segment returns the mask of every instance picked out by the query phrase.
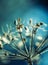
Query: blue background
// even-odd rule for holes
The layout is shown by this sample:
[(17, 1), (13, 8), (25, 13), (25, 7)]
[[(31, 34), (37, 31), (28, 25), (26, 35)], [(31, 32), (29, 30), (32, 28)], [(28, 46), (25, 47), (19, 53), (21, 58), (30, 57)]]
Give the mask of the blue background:
[[(21, 17), (23, 21), (26, 20), (27, 22), (23, 22), (25, 25), (25, 23), (28, 24), (28, 21), (31, 17), (32, 19), (38, 21), (36, 22), (42, 21), (47, 23), (48, 25), (48, 19), (47, 21), (48, 17), (48, 7), (47, 0), (0, 0), (0, 33), (2, 34), (1, 26), (4, 26), (5, 28), (5, 24), (8, 23), (12, 23), (14, 20), (15, 19), (19, 17)], [(48, 65), (48, 52), (46, 53), (45, 54), (41, 56), (39, 65)], [(5, 65), (28, 65), (27, 64), (27, 62), (23, 61), (16, 60), (18, 61), (12, 61), (9, 63)], [(4, 65), (5, 64), (0, 63), (0, 65)]]

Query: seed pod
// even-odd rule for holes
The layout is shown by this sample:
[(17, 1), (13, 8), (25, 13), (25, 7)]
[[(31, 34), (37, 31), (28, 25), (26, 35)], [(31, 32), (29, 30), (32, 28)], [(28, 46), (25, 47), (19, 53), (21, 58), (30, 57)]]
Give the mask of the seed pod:
[(37, 23), (36, 26), (39, 27), (41, 25)]
[(20, 28), (23, 28), (23, 25), (21, 23)]
[(31, 18), (29, 21), (29, 24), (32, 24), (33, 20)]
[(40, 21), (40, 25), (43, 25), (42, 21), (41, 23)]
[(14, 20), (14, 25), (16, 25), (16, 20)]
[(24, 26), (25, 30), (27, 30), (26, 26), (25, 28)]
[(19, 25), (21, 20), (19, 17), (17, 21), (18, 23)]
[(20, 29), (20, 26), (17, 26), (17, 29)]

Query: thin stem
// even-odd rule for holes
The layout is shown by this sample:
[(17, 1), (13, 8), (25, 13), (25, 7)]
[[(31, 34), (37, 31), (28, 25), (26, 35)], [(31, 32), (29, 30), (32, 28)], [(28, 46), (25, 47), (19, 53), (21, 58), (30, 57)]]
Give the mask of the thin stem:
[(43, 53), (47, 48), (48, 50), (48, 46), (46, 46), (46, 47), (42, 49), (38, 52), (37, 53), (39, 54)]
[(32, 33), (30, 45), (29, 50), (29, 55), (33, 53), (34, 53), (34, 45), (33, 42), (34, 44), (33, 37), (34, 32), (33, 34), (34, 29), (33, 27)]
[(28, 62), (28, 65), (33, 65), (33, 63), (30, 59)]
[(5, 31), (3, 27), (0, 28), (2, 28), (2, 32), (5, 33)]
[(13, 60), (13, 58), (16, 59), (25, 59), (27, 58), (19, 54), (13, 53), (7, 50), (4, 49), (0, 51), (3, 51), (1, 55), (0, 53), (0, 57), (3, 57), (5, 59), (4, 57), (7, 57)]
[(19, 48), (17, 47), (19, 46), (15, 45), (16, 47), (9, 45), (14, 49), (18, 51), (18, 53), (22, 56), (27, 57), (27, 55)]
[(46, 46), (46, 47), (42, 49), (34, 55), (33, 54), (32, 58), (38, 55), (43, 54), (46, 50), (47, 48), (48, 50), (48, 46)]
[[(1, 58), (2, 56), (3, 60), (8, 60), (6, 59), (11, 60), (25, 60), (27, 58), (22, 56), (17, 55), (13, 56), (8, 56), (2, 55)], [(6, 57), (8, 58), (3, 58)], [(1, 60), (1, 59), (0, 58), (0, 60)]]
[(22, 50), (15, 44), (16, 48), (23, 54), (26, 56), (27, 56), (26, 53)]
[(42, 42), (38, 48), (37, 47), (36, 52), (38, 50), (39, 51), (41, 47), (43, 47), (48, 40), (48, 35)]
[[(26, 54), (28, 54), (28, 50), (26, 44), (22, 41), (25, 49)], [(21, 40), (23, 39), (21, 33), (20, 34)]]

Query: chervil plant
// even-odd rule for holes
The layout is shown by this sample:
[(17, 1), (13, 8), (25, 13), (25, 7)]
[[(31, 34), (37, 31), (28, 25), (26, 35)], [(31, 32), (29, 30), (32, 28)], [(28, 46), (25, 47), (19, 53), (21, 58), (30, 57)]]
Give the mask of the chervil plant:
[[(39, 30), (47, 33), (48, 31), (48, 30), (47, 30), (43, 27), (48, 27), (48, 25), (43, 22), (39, 22), (34, 24), (33, 23), (32, 19), (29, 20), (29, 24), (27, 25), (25, 25), (22, 23), (20, 18), (16, 19), (18, 20), (14, 20), (14, 24), (9, 26), (7, 23), (6, 27), (7, 25), (7, 32), (5, 32), (3, 26), (2, 29), (3, 33), (4, 34), (0, 35), (0, 59), (1, 61), (6, 60), (23, 60), (27, 61), (29, 65), (34, 65), (34, 62), (37, 63), (40, 57), (40, 55), (41, 55), (46, 52), (48, 51), (48, 44), (47, 46), (48, 40), (48, 35), (47, 35), (44, 37), (40, 35), (40, 31), (38, 36), (37, 34)], [(13, 49), (17, 51), (15, 53), (7, 50), (4, 48), (4, 45), (8, 45)]]

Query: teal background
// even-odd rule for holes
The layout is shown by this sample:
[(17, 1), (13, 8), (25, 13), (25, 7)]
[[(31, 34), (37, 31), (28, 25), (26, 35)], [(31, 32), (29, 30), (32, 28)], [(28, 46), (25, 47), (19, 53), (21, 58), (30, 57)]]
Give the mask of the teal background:
[[(5, 24), (9, 23), (7, 24), (13, 23), (14, 19), (17, 19), (18, 17), (22, 18), (23, 22), (25, 25), (28, 24), (28, 20), (31, 18), (34, 20), (38, 21), (36, 22), (42, 21), (48, 24), (48, 19), (47, 21), (48, 17), (48, 7), (47, 0), (0, 0), (0, 31), (1, 35), (2, 33), (1, 27), (4, 26), (5, 28)], [(46, 53), (45, 54), (41, 56), (39, 65), (48, 65), (48, 52)], [(23, 61), (16, 60), (18, 61), (12, 61), (8, 64), (5, 65), (27, 65), (27, 62)], [(0, 65), (4, 65), (6, 64), (0, 63)], [(26, 22), (24, 22), (25, 19)], [(42, 33), (41, 31), (40, 34)], [(48, 29), (47, 27), (46, 29)], [(46, 33), (45, 32), (45, 34), (46, 34)]]

